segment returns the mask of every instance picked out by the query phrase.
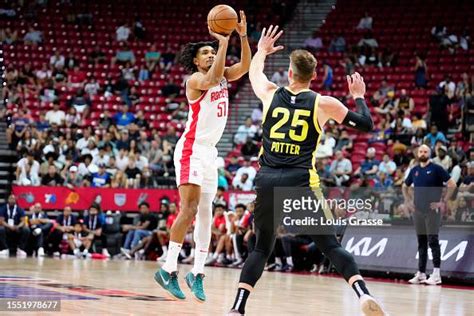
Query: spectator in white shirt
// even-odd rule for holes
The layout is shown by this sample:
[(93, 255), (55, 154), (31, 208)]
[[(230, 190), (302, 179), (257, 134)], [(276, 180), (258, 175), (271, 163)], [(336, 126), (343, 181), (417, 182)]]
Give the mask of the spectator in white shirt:
[(436, 157), (432, 159), (432, 162), (441, 166), (447, 171), (451, 168), (452, 164), (452, 160), (450, 156), (446, 154), (448, 153), (446, 146), (443, 145), (438, 148)]
[(250, 164), (250, 159), (248, 158), (246, 158), (242, 167), (241, 167), (237, 170), (235, 175), (237, 178), (241, 178), (241, 177), (244, 173), (247, 174), (250, 181), (253, 182), (257, 172), (255, 168)]
[(43, 63), (42, 67), (39, 71), (38, 69), (35, 74), (38, 80), (43, 81), (49, 78), (51, 78), (52, 74), (52, 72), (48, 67), (47, 63)]
[(245, 124), (239, 126), (239, 127), (234, 137), (234, 142), (237, 144), (243, 144), (246, 142), (248, 137), (253, 138), (254, 138), (255, 135), (257, 131), (257, 127), (252, 124), (252, 119), (251, 117), (247, 117), (245, 121)]
[(445, 91), (449, 99), (450, 97), (450, 99), (454, 96), (456, 89), (456, 85), (452, 79), (453, 78), (449, 75), (448, 75), (444, 78), (446, 79), (438, 84), (438, 88), (441, 90), (445, 89)]
[(127, 22), (116, 29), (116, 37), (117, 41), (121, 42), (122, 41), (126, 41), (128, 40), (131, 33), (131, 31)]
[(31, 185), (36, 186), (40, 185), (39, 171), (40, 167), (39, 162), (35, 160), (32, 152), (28, 152), (26, 157), (19, 160), (17, 164), (16, 176), (17, 184), (20, 185)]
[(357, 29), (372, 29), (373, 19), (369, 14), (368, 12), (365, 12), (365, 16), (361, 18), (358, 25), (357, 24)]
[(64, 124), (66, 117), (66, 115), (64, 111), (60, 110), (60, 105), (58, 101), (53, 102), (53, 109), (48, 111), (46, 114), (46, 120), (51, 124), (55, 123), (60, 126)]
[(248, 191), (252, 190), (253, 185), (252, 180), (251, 182), (247, 173), (244, 173), (240, 176), (235, 176), (232, 182), (233, 187), (237, 190)]
[(116, 156), (116, 166), (119, 170), (123, 171), (127, 168), (129, 161), (129, 157), (128, 152), (126, 149), (122, 148), (120, 148), (119, 154), (120, 155)]
[(94, 156), (93, 160), (92, 162), (96, 165), (98, 166), (102, 164), (109, 165), (109, 162), (110, 158), (108, 154), (106, 154), (105, 148), (104, 146), (100, 146), (98, 149), (99, 151), (98, 155)]
[(65, 65), (65, 58), (61, 53), (59, 50), (56, 50), (54, 54), (50, 57), (50, 65), (55, 68), (63, 68)]
[(84, 88), (84, 91), (90, 96), (92, 96), (97, 95), (100, 89), (100, 85), (99, 84), (96, 80), (95, 78), (91, 78), (89, 82), (87, 82)]
[(93, 137), (91, 135), (91, 131), (89, 128), (85, 128), (83, 131), (83, 137), (79, 139), (76, 143), (76, 148), (80, 151), (82, 151), (82, 149), (86, 148), (91, 138), (93, 141)]
[(384, 173), (388, 175), (393, 175), (397, 168), (395, 162), (393, 162), (388, 154), (385, 154), (383, 157), (383, 161), (379, 164), (378, 169), (378, 170), (380, 173)]
[(340, 186), (345, 184), (349, 181), (352, 170), (352, 164), (350, 160), (344, 157), (342, 151), (336, 151), (335, 155), (336, 159), (332, 162), (330, 168), (330, 172), (332, 179), (336, 185), (336, 186)]
[(93, 163), (92, 162), (93, 158), (91, 154), (86, 154), (80, 157), (83, 162), (80, 163), (78, 167), (78, 174), (83, 178), (92, 174), (98, 172), (99, 169), (98, 166)]
[(284, 86), (288, 85), (288, 71), (287, 71), (282, 67), (280, 67), (272, 76), (271, 81), (278, 85), (279, 86)]

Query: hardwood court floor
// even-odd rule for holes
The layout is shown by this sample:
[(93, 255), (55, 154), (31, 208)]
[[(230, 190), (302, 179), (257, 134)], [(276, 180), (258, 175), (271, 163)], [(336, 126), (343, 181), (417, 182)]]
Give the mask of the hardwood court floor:
[[(112, 261), (57, 259), (38, 260), (33, 258), (23, 259), (0, 259), (0, 298), (28, 298), (32, 300), (48, 298), (61, 299), (61, 312), (38, 313), (32, 312), (24, 313), (0, 312), (0, 315), (188, 315), (225, 315), (233, 302), (240, 270), (223, 268), (206, 268), (205, 286), (209, 301), (203, 304), (196, 302), (191, 296), (182, 278), (192, 267), (188, 265), (181, 266), (179, 275), (181, 287), (188, 297), (187, 301), (170, 301), (162, 289), (152, 279), (158, 263), (139, 261)], [(263, 277), (248, 302), (247, 315), (360, 315), (359, 305), (354, 293), (341, 278), (321, 276), (264, 272)], [(473, 315), (474, 305), (474, 291), (470, 289), (456, 289), (444, 287), (417, 286), (400, 283), (392, 283), (369, 281), (368, 285), (370, 290), (382, 303), (391, 315)]]

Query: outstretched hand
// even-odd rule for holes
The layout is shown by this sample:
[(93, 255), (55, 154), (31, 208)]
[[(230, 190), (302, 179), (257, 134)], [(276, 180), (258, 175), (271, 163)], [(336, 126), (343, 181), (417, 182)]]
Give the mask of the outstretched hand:
[(243, 37), (247, 35), (247, 25), (245, 12), (242, 10), (240, 10), (240, 22), (238, 23), (236, 27), (236, 32), (240, 35), (238, 36)]
[(354, 99), (359, 98), (364, 98), (364, 96), (366, 91), (366, 87), (362, 76), (357, 72), (355, 72), (355, 73), (351, 75), (347, 75), (346, 77), (348, 84), (349, 91), (352, 96)]
[(258, 43), (258, 50), (266, 54), (264, 55), (269, 55), (283, 49), (284, 47), (285, 46), (281, 45), (275, 47), (274, 45), (275, 43), (282, 34), (283, 30), (277, 33), (278, 29), (278, 26), (273, 27), (273, 25), (271, 25), (268, 29), (264, 28), (261, 35), (260, 39)]

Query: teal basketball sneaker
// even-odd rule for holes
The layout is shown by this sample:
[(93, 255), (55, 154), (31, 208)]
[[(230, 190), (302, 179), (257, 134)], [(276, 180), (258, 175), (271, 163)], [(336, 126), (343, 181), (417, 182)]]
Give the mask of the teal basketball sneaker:
[(155, 281), (164, 289), (170, 293), (173, 297), (180, 300), (184, 300), (186, 298), (184, 294), (181, 290), (179, 285), (177, 276), (177, 272), (175, 272), (169, 273), (164, 270), (161, 268), (155, 273), (154, 277)]

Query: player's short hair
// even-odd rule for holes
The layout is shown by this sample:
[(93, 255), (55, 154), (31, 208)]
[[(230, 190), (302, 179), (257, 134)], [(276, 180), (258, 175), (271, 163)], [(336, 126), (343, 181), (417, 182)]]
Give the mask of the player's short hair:
[(301, 82), (306, 82), (310, 81), (313, 76), (314, 72), (316, 71), (317, 61), (313, 54), (306, 50), (302, 49), (298, 49), (291, 52), (290, 57), (290, 66), (293, 72), (293, 76), (296, 81)]
[(200, 48), (207, 46), (212, 46), (217, 52), (217, 43), (212, 41), (200, 41), (202, 42), (190, 43), (186, 44), (181, 51), (179, 59), (180, 64), (184, 67), (187, 71), (192, 73), (198, 70), (196, 66), (193, 61), (197, 54)]

